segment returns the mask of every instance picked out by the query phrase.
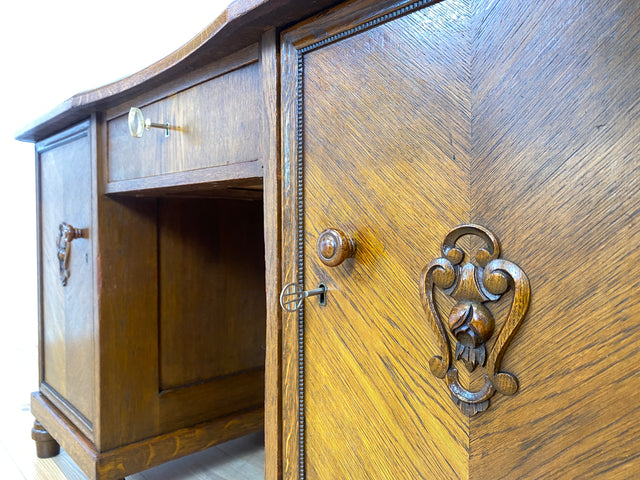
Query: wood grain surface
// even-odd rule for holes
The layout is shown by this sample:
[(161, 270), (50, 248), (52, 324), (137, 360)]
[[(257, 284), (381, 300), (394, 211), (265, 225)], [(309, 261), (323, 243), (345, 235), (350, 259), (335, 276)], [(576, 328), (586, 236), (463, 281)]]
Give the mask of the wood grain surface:
[(78, 465), (90, 480), (119, 480), (134, 473), (151, 468), (168, 460), (182, 457), (222, 442), (227, 441), (260, 430), (263, 423), (263, 408), (250, 409), (228, 417), (223, 417), (207, 422), (202, 422), (191, 428), (181, 429), (170, 434), (157, 436), (122, 446), (103, 453), (96, 451), (94, 446), (74, 424), (70, 423), (48, 399), (38, 393), (33, 393), (31, 403), (33, 411), (52, 427), (49, 431)]
[(515, 397), (500, 397), (486, 414), (472, 419), (470, 437), (472, 478), (631, 479), (640, 471), (640, 451), (637, 440), (640, 433), (640, 378), (637, 372), (640, 305), (637, 294), (640, 260), (640, 229), (638, 209), (640, 202), (640, 115), (638, 66), (640, 62), (640, 6), (639, 2), (611, 0), (562, 2), (494, 2), (474, 12), (473, 119), (471, 214), (474, 222), (492, 226), (503, 245), (503, 255), (523, 267), (532, 282), (531, 308), (502, 365), (518, 375), (522, 389)]
[[(283, 276), (295, 280), (298, 191), (296, 173), (299, 160), (304, 162), (304, 279), (307, 290), (321, 282), (328, 286), (327, 307), (320, 307), (315, 299), (305, 301), (302, 344), (294, 314), (284, 316), (283, 469), (285, 478), (298, 478), (302, 464), (307, 478), (608, 478), (632, 479), (640, 464), (637, 445), (640, 385), (635, 367), (640, 308), (635, 296), (640, 256), (637, 213), (639, 180), (638, 159), (640, 32), (640, 7), (631, 1), (530, 2), (443, 1), (414, 10), (397, 10), (394, 2), (356, 2), (297, 27), (283, 37), (284, 241)], [(418, 283), (421, 268), (437, 256), (445, 233), (462, 222), (484, 225), (500, 239), (503, 257), (519, 265), (531, 280), (530, 310), (502, 359), (502, 369), (516, 374), (521, 388), (515, 396), (496, 395), (487, 411), (468, 419), (453, 404), (443, 383), (429, 372), (429, 359), (438, 349), (420, 306)], [(341, 229), (357, 243), (356, 257), (334, 268), (323, 266), (314, 251), (318, 233), (329, 227)], [(298, 404), (298, 352), (304, 347), (304, 458), (300, 458)], [(491, 307), (498, 323), (504, 321), (512, 298), (505, 298)], [(478, 378), (466, 373), (460, 380), (473, 388)], [(467, 239), (467, 251), (478, 247)], [(397, 12), (376, 21), (386, 11)], [(440, 295), (443, 311), (449, 306)]]
[(231, 200), (185, 199), (162, 199), (158, 203), (159, 314), (160, 318), (159, 345), (159, 384), (161, 391), (168, 390), (205, 381), (245, 370), (264, 368), (265, 304), (264, 293), (264, 250), (262, 208), (262, 202), (240, 202)]
[[(91, 142), (89, 123), (83, 123), (37, 145), (37, 173), (39, 209), (40, 293), (41, 364), (40, 381), (52, 394), (59, 407), (75, 418), (88, 436), (93, 436), (92, 424), (96, 408), (93, 395), (96, 374), (94, 367), (95, 343), (93, 319), (93, 276), (92, 221)], [(64, 221), (86, 232), (87, 238), (72, 240), (68, 254), (69, 279), (66, 286), (62, 286), (56, 243), (59, 233), (59, 225)]]
[(108, 181), (113, 182), (255, 161), (260, 158), (260, 146), (263, 123), (259, 106), (262, 99), (259, 63), (254, 63), (221, 75), (175, 94), (146, 105), (131, 104), (141, 109), (145, 117), (154, 122), (162, 124), (166, 122), (175, 127), (166, 138), (163, 129), (155, 128), (144, 132), (142, 138), (133, 138), (129, 131), (127, 113), (108, 122)]
[[(280, 270), (281, 288), (285, 284), (296, 280), (297, 250), (297, 230), (296, 187), (296, 143), (295, 139), (296, 111), (296, 51), (294, 46), (283, 37), (281, 41), (281, 129), (280, 133), (281, 143), (281, 178), (280, 182), (281, 206), (281, 259)], [(298, 471), (299, 454), (298, 437), (298, 417), (299, 413), (298, 398), (298, 324), (296, 315), (281, 312), (281, 361), (280, 365), (282, 382), (281, 397), (278, 414), (280, 418), (281, 430), (280, 444), (281, 450), (279, 457), (282, 467), (282, 478), (293, 479)], [(278, 478), (272, 475), (267, 479), (272, 480)]]
[(281, 265), (281, 208), (280, 181), (281, 174), (280, 157), (280, 130), (279, 125), (280, 76), (278, 42), (276, 29), (269, 29), (264, 33), (260, 46), (260, 60), (264, 99), (263, 104), (265, 127), (262, 146), (262, 156), (264, 163), (264, 188), (263, 193), (264, 215), (266, 319), (265, 392), (265, 479), (282, 478), (282, 418), (281, 414), (282, 400), (282, 327), (281, 323), (282, 319), (279, 297), (282, 281), (280, 273)]
[[(428, 82), (423, 76), (423, 65), (466, 60), (466, 36), (455, 23), (444, 23), (434, 37), (423, 28), (460, 8), (448, 1), (304, 55), (305, 105), (305, 280), (309, 289), (322, 282), (329, 290), (326, 308), (309, 301), (305, 308), (307, 470), (310, 478), (363, 476), (371, 478), (451, 478), (467, 476), (468, 421), (451, 402), (447, 391), (428, 378), (428, 355), (435, 347), (416, 293), (417, 280), (429, 247), (438, 247), (446, 226), (461, 223), (468, 210), (468, 194), (458, 186), (464, 182), (469, 103), (468, 86), (463, 71), (434, 68)], [(357, 243), (356, 257), (335, 268), (323, 267), (314, 249), (319, 233), (328, 227), (341, 228)]]
[[(467, 156), (469, 112), (468, 80), (462, 72), (444, 68), (434, 69), (433, 78), (423, 79), (424, 64), (444, 65), (452, 58), (467, 59), (466, 36), (453, 22), (438, 36), (425, 33), (424, 26), (456, 11), (453, 4), (443, 3), (304, 54), (305, 284), (307, 290), (322, 282), (328, 287), (327, 307), (319, 307), (315, 301), (305, 302), (305, 431), (307, 478), (466, 478), (468, 463), (468, 420), (450, 400), (447, 392), (429, 378), (428, 359), (437, 346), (427, 329), (417, 289), (419, 274), (427, 258), (436, 254), (448, 226), (463, 223), (469, 208), (468, 191), (458, 186), (468, 180)], [(335, 268), (325, 267), (315, 255), (317, 234), (329, 227), (341, 229), (356, 242), (356, 256)], [(294, 82), (297, 71), (286, 70), (289, 79)], [(436, 175), (437, 170), (449, 172), (449, 176)], [(414, 52), (426, 52), (416, 59)]]

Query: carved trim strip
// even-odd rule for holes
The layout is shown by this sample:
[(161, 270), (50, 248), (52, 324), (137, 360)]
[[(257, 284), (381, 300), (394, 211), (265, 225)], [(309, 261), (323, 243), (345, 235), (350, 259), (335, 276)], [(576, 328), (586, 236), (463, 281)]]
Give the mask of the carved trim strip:
[[(296, 76), (296, 170), (297, 178), (296, 182), (297, 236), (297, 282), (304, 290), (304, 214), (305, 210), (304, 191), (304, 55), (335, 42), (339, 41), (420, 9), (434, 3), (439, 0), (419, 0), (394, 10), (350, 29), (332, 35), (304, 47), (297, 49), (296, 54), (297, 71)], [(304, 304), (298, 310), (298, 433), (299, 455), (298, 478), (302, 480), (306, 479), (305, 454), (305, 383)]]
[[(430, 361), (430, 369), (436, 377), (445, 379), (453, 400), (464, 413), (471, 416), (489, 408), (490, 399), (496, 391), (506, 395), (514, 395), (518, 389), (518, 380), (513, 374), (499, 371), (500, 363), (505, 352), (527, 312), (530, 298), (530, 284), (526, 275), (515, 263), (499, 258), (500, 248), (496, 237), (483, 226), (469, 224), (456, 227), (447, 234), (442, 245), (442, 257), (431, 261), (423, 270), (420, 280), (421, 298), (429, 324), (438, 340), (440, 355), (433, 356)], [(495, 320), (485, 303), (496, 301), (512, 287), (514, 291), (511, 309), (499, 332), (487, 358), (486, 345), (493, 335)], [(457, 341), (453, 361), (448, 335), (434, 299), (434, 286), (458, 301), (451, 311), (447, 324)], [(478, 391), (472, 391), (460, 384), (457, 368), (451, 365), (454, 360), (459, 360), (471, 371), (478, 367), (485, 367), (484, 384)], [(474, 258), (462, 264), (467, 256), (463, 250), (456, 245), (457, 240), (466, 235), (474, 235), (484, 240), (485, 247), (479, 249)]]

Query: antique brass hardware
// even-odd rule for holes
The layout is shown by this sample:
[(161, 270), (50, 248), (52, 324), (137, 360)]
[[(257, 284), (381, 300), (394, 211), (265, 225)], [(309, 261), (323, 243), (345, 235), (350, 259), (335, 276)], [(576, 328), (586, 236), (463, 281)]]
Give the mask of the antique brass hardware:
[(59, 225), (59, 232), (56, 243), (57, 249), (57, 256), (59, 263), (59, 277), (63, 286), (66, 286), (70, 275), (69, 265), (69, 261), (71, 249), (71, 242), (77, 238), (86, 238), (85, 232), (81, 229), (76, 228), (64, 222)]
[(320, 304), (322, 306), (326, 305), (326, 295), (327, 289), (324, 284), (320, 284), (316, 289), (305, 291), (303, 289), (299, 284), (292, 282), (284, 286), (280, 295), (280, 304), (283, 309), (289, 312), (294, 312), (299, 309), (305, 298), (313, 296), (319, 296)]
[(317, 254), (323, 264), (332, 267), (338, 266), (348, 258), (353, 257), (356, 251), (356, 243), (342, 231), (338, 229), (328, 228), (319, 235), (317, 242)]
[(145, 119), (141, 110), (135, 107), (131, 107), (128, 117), (128, 124), (131, 135), (136, 138), (142, 138), (144, 130), (148, 131), (152, 128), (159, 128), (164, 129), (165, 137), (169, 137), (169, 130), (173, 128), (169, 123), (154, 123), (149, 118)]

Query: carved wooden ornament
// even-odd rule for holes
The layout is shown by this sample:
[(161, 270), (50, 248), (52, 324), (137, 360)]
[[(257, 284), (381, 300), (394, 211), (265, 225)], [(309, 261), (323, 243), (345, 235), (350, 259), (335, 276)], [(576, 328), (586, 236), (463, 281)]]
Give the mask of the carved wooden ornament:
[(69, 262), (71, 243), (75, 238), (85, 238), (84, 230), (75, 228), (64, 222), (59, 225), (59, 232), (56, 243), (57, 251), (57, 256), (59, 264), (59, 276), (62, 286), (66, 286), (70, 275)]
[[(443, 256), (432, 261), (423, 269), (420, 281), (422, 302), (432, 329), (436, 335), (440, 349), (440, 355), (432, 357), (429, 362), (431, 371), (436, 377), (445, 379), (453, 400), (465, 414), (472, 416), (487, 409), (491, 398), (496, 391), (506, 395), (514, 395), (518, 389), (518, 381), (514, 375), (499, 370), (501, 360), (511, 340), (526, 314), (530, 297), (530, 284), (526, 275), (516, 264), (500, 258), (500, 247), (497, 239), (490, 231), (481, 226), (468, 224), (456, 227), (447, 234), (442, 245)], [(490, 352), (487, 352), (487, 343), (494, 335), (495, 321), (491, 312), (484, 304), (497, 300), (511, 288), (514, 292), (510, 312), (498, 332)], [(478, 391), (471, 391), (460, 384), (458, 370), (451, 364), (457, 360), (462, 362), (470, 372), (481, 366), (486, 370), (484, 384)], [(464, 235), (476, 235), (485, 242), (485, 246), (479, 249), (474, 259), (463, 264), (465, 252), (455, 244)], [(434, 300), (434, 286), (457, 301), (450, 313), (447, 324), (443, 323)], [(446, 326), (456, 340), (453, 360)]]

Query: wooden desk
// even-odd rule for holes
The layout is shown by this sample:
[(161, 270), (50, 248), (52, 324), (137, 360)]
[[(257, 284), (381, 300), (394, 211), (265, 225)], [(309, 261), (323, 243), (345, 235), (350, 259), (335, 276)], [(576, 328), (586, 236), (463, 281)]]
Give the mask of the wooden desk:
[[(236, 1), (196, 39), (151, 67), (111, 85), (77, 95), (22, 130), (17, 138), (36, 143), (40, 302), (40, 390), (33, 395), (32, 410), (37, 420), (33, 433), (41, 457), (55, 455), (59, 443), (91, 478), (112, 480), (232, 438), (264, 428), (265, 355), (267, 309), (274, 313), (276, 293), (265, 288), (265, 267), (275, 271), (278, 260), (264, 253), (277, 250), (277, 231), (264, 223), (264, 210), (277, 210), (277, 55), (276, 28), (324, 9), (330, 1), (301, 7), (285, 2), (256, 2)], [(138, 107), (146, 119), (170, 125), (168, 130), (152, 128), (135, 139), (129, 131), (129, 108)]]
[[(115, 478), (261, 427), (264, 382), (267, 479), (632, 478), (640, 468), (638, 346), (640, 304), (636, 294), (640, 261), (638, 138), (640, 4), (626, 0), (554, 2), (352, 1), (329, 9), (333, 2), (237, 1), (194, 42), (151, 68), (113, 85), (79, 95), (24, 130), (19, 138), (36, 142), (40, 196), (42, 388), (33, 401), (34, 415), (93, 478)], [(61, 286), (55, 240), (62, 221), (82, 229), (71, 243), (67, 286)], [(323, 304), (313, 295), (291, 313), (280, 310), (277, 296), (289, 281), (303, 289), (327, 288)], [(160, 127), (133, 139), (126, 132), (126, 114), (135, 105), (155, 122), (171, 124), (168, 138)]]

